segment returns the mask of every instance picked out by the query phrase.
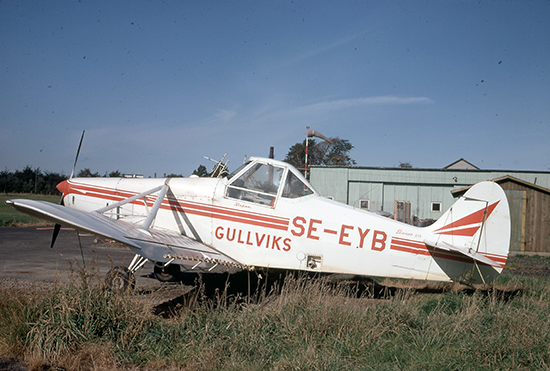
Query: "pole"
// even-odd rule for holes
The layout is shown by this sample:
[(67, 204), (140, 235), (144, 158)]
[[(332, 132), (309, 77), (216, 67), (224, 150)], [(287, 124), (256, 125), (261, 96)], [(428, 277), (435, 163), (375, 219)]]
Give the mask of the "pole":
[(309, 135), (308, 135), (310, 127), (308, 126), (306, 126), (306, 140), (305, 157), (305, 163), (304, 178), (305, 176), (307, 180), (307, 173), (308, 155), (308, 141)]

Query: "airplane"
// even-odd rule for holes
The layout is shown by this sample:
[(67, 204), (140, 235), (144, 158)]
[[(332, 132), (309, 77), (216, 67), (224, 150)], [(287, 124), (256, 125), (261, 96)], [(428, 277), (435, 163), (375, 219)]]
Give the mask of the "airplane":
[(148, 261), (154, 262), (154, 275), (161, 281), (176, 280), (182, 270), (208, 272), (218, 266), (260, 271), (271, 269), (439, 281), (455, 281), (473, 284), (490, 282), (501, 273), (507, 260), (510, 238), (510, 216), (507, 198), (499, 185), (488, 180), (475, 184), (461, 197), (431, 226), (417, 227), (334, 201), (320, 195), (299, 171), (289, 164), (271, 159), (252, 157), (227, 177), (211, 178), (192, 176), (185, 178), (71, 178), (56, 185), (63, 197), (60, 205), (41, 201), (18, 199), (5, 201), (19, 211), (56, 223), (56, 230), (61, 225), (92, 233), (124, 244), (136, 254), (128, 268), (116, 267), (109, 274), (113, 288), (123, 292), (133, 285), (135, 273)]

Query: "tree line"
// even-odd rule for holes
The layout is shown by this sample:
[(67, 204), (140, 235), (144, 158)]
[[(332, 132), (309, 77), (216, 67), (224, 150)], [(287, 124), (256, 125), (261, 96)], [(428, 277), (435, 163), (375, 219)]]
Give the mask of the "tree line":
[[(52, 195), (59, 193), (55, 185), (69, 178), (64, 173), (48, 172), (44, 172), (37, 168), (34, 169), (27, 165), (23, 170), (9, 171), (8, 170), (0, 171), (0, 193), (28, 193)], [(119, 177), (123, 175), (118, 171), (111, 172), (107, 174), (101, 175), (97, 172), (93, 172), (88, 168), (78, 171), (77, 177)]]
[[(0, 172), (0, 192), (5, 193), (14, 193), (59, 194), (56, 188), (57, 184), (69, 178), (65, 174), (52, 172), (44, 172), (39, 169), (27, 166), (21, 171), (17, 170), (12, 172), (5, 170)], [(331, 138), (334, 143), (329, 145), (328, 142), (309, 139), (308, 144), (308, 165), (330, 165), (347, 166), (354, 165), (355, 161), (349, 156), (349, 152), (354, 147), (347, 139)], [(294, 166), (299, 169), (303, 169), (305, 160), (306, 144), (305, 140), (290, 147), (284, 161)], [(205, 166), (201, 165), (192, 173), (202, 177), (212, 176), (216, 177), (219, 175), (224, 176), (228, 174), (228, 170), (224, 167), (217, 167), (210, 172), (208, 172)], [(119, 171), (115, 171), (102, 175), (96, 172), (92, 172), (88, 167), (76, 173), (76, 177), (121, 177), (122, 175)], [(169, 174), (168, 177), (180, 177), (183, 175), (173, 174)]]
[(59, 194), (56, 188), (56, 184), (68, 178), (63, 174), (51, 172), (43, 172), (38, 168), (34, 169), (27, 165), (22, 171), (18, 170), (12, 172), (5, 170), (0, 172), (0, 192), (5, 193), (24, 193), (47, 194)]

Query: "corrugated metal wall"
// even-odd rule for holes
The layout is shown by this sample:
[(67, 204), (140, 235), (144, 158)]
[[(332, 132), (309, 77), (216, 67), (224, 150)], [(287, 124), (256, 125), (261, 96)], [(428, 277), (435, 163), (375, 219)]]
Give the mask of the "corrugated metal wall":
[[(359, 208), (367, 206), (370, 211), (384, 211), (394, 214), (396, 201), (410, 202), (411, 219), (437, 219), (457, 200), (451, 195), (451, 190), (473, 184), (485, 180), (490, 180), (509, 175), (529, 183), (535, 183), (540, 187), (550, 188), (550, 173), (542, 172), (508, 172), (396, 169), (362, 168), (331, 168), (313, 167), (311, 171), (311, 183), (322, 195), (331, 197), (336, 200)], [(511, 211), (511, 251), (531, 253), (550, 253), (550, 194), (543, 190), (513, 181), (504, 181), (500, 183), (507, 195)], [(433, 202), (440, 203), (440, 211), (432, 211)]]

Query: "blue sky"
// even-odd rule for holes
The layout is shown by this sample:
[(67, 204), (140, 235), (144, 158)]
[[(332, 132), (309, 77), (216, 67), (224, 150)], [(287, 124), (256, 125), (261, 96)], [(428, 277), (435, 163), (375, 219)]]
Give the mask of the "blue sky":
[(276, 1), (1, 1), (0, 11), (0, 168), (12, 171), (30, 167), (70, 174), (82, 130), (87, 130), (77, 169), (87, 168), (102, 173), (113, 171), (161, 176), (165, 173), (189, 174), (201, 164), (212, 166), (203, 156), (219, 158), (227, 151), (231, 170), (242, 163), (244, 156), (267, 156), (272, 145), (277, 159), (283, 159), (290, 146), (304, 139), (307, 125), (326, 136), (348, 139), (355, 147), (350, 154), (360, 166), (397, 166), (403, 161), (420, 168), (440, 168), (462, 157), (484, 169), (550, 171), (550, 0), (518, 1)]

